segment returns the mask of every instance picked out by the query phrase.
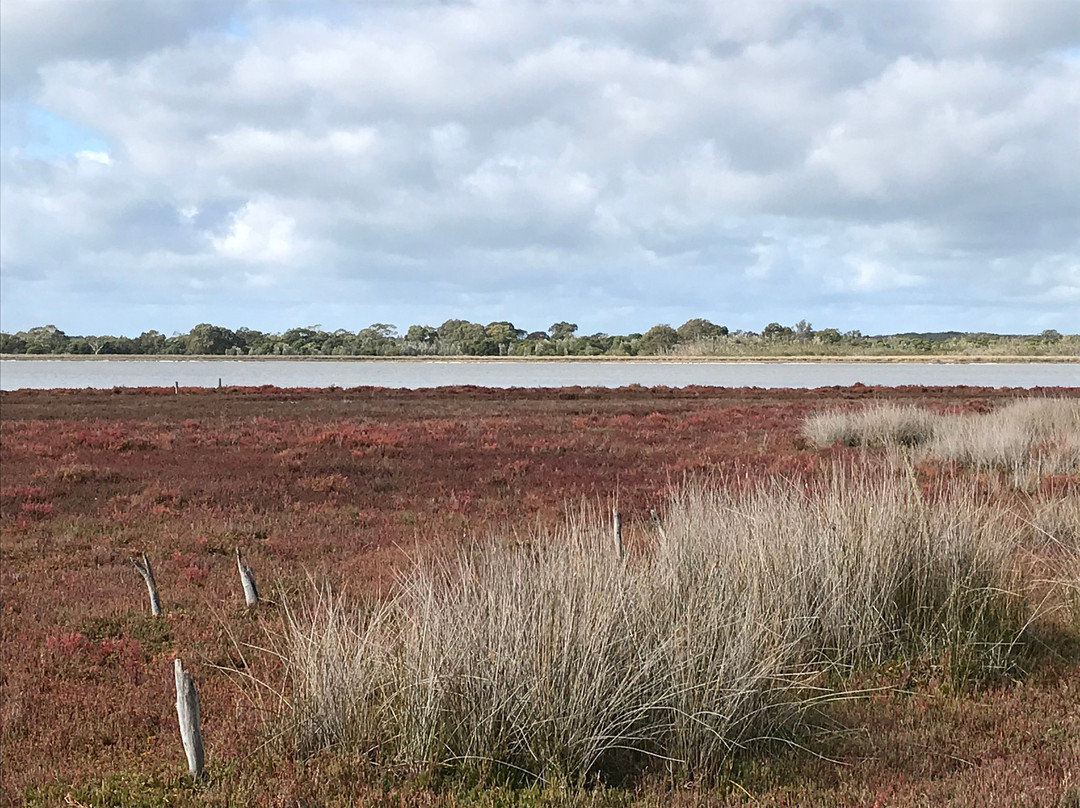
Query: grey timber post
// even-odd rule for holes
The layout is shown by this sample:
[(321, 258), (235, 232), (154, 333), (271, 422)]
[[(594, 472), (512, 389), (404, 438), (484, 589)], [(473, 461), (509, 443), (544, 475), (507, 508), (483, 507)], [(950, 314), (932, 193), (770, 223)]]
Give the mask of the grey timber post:
[(177, 699), (176, 705), (181, 736), (187, 759), (190, 774), (197, 779), (204, 777), (204, 748), (201, 734), (199, 697), (191, 675), (184, 667), (180, 658), (175, 658), (174, 669)]
[(620, 559), (624, 557), (624, 548), (622, 530), (622, 516), (617, 508), (613, 508), (613, 536), (617, 554)]
[(246, 604), (249, 608), (257, 605), (259, 598), (257, 587), (253, 570), (250, 567), (243, 564), (241, 558), (241, 550), (237, 546), (236, 553), (237, 568), (239, 572), (242, 584)]
[(143, 552), (140, 559), (132, 556), (131, 560), (136, 569), (143, 578), (146, 584), (150, 598), (152, 615), (156, 617), (161, 615), (161, 603), (152, 568), (145, 552)]

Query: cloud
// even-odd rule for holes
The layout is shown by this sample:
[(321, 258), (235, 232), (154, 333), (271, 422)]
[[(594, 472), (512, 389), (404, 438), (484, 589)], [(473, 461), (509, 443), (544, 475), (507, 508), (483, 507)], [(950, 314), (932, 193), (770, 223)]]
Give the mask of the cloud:
[[(49, 278), (54, 306), (86, 331), (191, 327), (184, 317), (238, 325), (222, 295), (255, 291), (271, 327), (288, 327), (297, 312), (337, 311), (339, 326), (442, 318), (513, 319), (542, 328), (552, 316), (619, 332), (700, 315), (746, 328), (782, 320), (838, 318), (838, 326), (888, 328), (1069, 329), (1080, 280), (1080, 163), (1075, 159), (1080, 93), (1080, 5), (1063, 0), (963, 2), (638, 2), (312, 3), (11, 0), (3, 4), (4, 148), (0, 154), (5, 328), (32, 325), (25, 302)], [(75, 133), (44, 149), (28, 118), (41, 109)], [(141, 311), (170, 322), (130, 321), (132, 308), (109, 305), (120, 287), (126, 299), (163, 301)], [(178, 289), (185, 303), (167, 307)]]
[(221, 256), (241, 261), (270, 265), (294, 261), (299, 249), (296, 236), (296, 221), (269, 202), (249, 202), (232, 216), (227, 234), (210, 239), (213, 246)]
[(0, 6), (0, 84), (6, 97), (29, 92), (38, 79), (37, 71), (57, 61), (130, 60), (166, 47), (181, 44), (195, 32), (222, 24), (242, 6), (231, 0), (187, 0), (183, 2), (142, 2), (138, 0), (12, 0)]

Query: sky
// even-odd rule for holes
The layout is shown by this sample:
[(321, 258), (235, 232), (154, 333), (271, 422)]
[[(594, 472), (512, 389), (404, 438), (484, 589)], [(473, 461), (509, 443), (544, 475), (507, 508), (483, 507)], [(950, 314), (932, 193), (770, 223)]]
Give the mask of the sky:
[(295, 0), (3, 0), (0, 14), (0, 328), (10, 332), (50, 323), (71, 334), (175, 333), (202, 322), (272, 331), (310, 325), (355, 331), (374, 323), (437, 325), (447, 319), (508, 320), (529, 331), (566, 319), (582, 332), (628, 333), (696, 317), (752, 331), (774, 321), (882, 333), (951, 330), (1027, 333), (1080, 331), (1080, 3), (1075, 0), (743, 0), (343, 1)]

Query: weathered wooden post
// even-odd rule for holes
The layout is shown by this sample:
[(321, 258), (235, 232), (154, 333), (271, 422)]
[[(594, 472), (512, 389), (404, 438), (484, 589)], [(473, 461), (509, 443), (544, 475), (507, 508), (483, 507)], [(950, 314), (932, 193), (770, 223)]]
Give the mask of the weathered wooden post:
[(174, 390), (175, 394), (179, 394), (180, 390), (179, 382), (175, 380), (174, 385)]
[(156, 617), (161, 615), (161, 603), (152, 568), (145, 552), (141, 553), (141, 560), (132, 556), (131, 560), (136, 569), (143, 578), (147, 586), (150, 598), (152, 615)]
[(184, 667), (181, 658), (174, 658), (175, 683), (177, 698), (176, 705), (181, 737), (188, 763), (190, 774), (197, 779), (204, 777), (204, 748), (201, 734), (199, 697), (191, 675)]
[(617, 508), (613, 508), (613, 536), (618, 558), (623, 558), (624, 554), (624, 548), (622, 532), (622, 516)]
[(222, 389), (222, 379), (223, 378), (219, 377), (218, 382), (217, 389), (220, 390)]
[(241, 558), (241, 551), (238, 546), (236, 549), (236, 558), (245, 598), (246, 605), (250, 608), (258, 604), (259, 597), (255, 579), (253, 571), (250, 567), (243, 564)]

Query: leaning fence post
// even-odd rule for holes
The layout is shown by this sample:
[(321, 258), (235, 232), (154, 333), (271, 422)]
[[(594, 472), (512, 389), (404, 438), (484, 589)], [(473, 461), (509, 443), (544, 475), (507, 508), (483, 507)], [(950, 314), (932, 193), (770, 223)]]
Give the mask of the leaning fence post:
[(148, 589), (150, 598), (152, 615), (156, 617), (161, 614), (161, 603), (152, 568), (145, 552), (141, 553), (141, 560), (132, 556), (131, 561), (144, 580)]
[(250, 567), (243, 564), (241, 558), (241, 550), (237, 546), (236, 551), (237, 565), (242, 583), (246, 604), (249, 608), (258, 604), (259, 597), (253, 570)]
[(174, 658), (174, 669), (177, 698), (176, 705), (182, 742), (186, 753), (190, 774), (198, 780), (204, 776), (204, 751), (200, 725), (200, 710), (198, 694), (191, 675), (184, 667), (180, 658)]
[(613, 508), (613, 536), (618, 558), (623, 558), (624, 554), (624, 549), (622, 531), (622, 516), (617, 508)]

